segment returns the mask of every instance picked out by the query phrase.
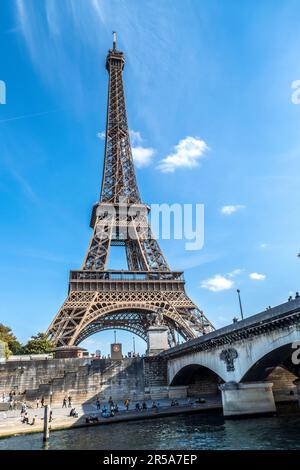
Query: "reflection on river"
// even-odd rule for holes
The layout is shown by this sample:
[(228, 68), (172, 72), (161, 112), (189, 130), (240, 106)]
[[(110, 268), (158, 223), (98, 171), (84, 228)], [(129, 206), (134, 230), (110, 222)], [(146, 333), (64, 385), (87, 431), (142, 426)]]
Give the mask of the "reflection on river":
[[(265, 417), (236, 420), (226, 420), (218, 413), (183, 415), (175, 417), (161, 418), (154, 420), (132, 422), (53, 432), (49, 444), (49, 449), (105, 449), (109, 450), (124, 449), (209, 449), (215, 450), (220, 449), (300, 449), (300, 414), (285, 413), (275, 417)], [(42, 449), (42, 434), (32, 434), (32, 435), (16, 436), (0, 440), (0, 450), (7, 449)]]

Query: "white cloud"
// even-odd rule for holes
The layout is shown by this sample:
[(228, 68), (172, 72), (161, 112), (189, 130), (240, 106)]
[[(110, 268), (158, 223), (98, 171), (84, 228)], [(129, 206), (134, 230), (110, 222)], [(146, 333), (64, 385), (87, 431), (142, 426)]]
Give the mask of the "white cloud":
[(141, 144), (143, 142), (143, 138), (142, 138), (140, 133), (139, 131), (135, 131), (130, 129), (129, 131), (130, 137), (130, 138), (132, 145), (139, 144)]
[[(142, 145), (143, 139), (139, 131), (129, 130), (130, 138), (132, 146), (132, 154), (134, 162), (137, 168), (142, 168), (148, 166), (152, 163), (152, 159), (155, 153), (155, 149), (148, 147), (143, 147)], [(106, 135), (105, 131), (97, 132), (97, 136), (102, 140), (105, 140)]]
[(132, 152), (133, 158), (135, 165), (139, 168), (145, 167), (150, 165), (155, 152), (154, 153), (154, 149), (150, 148), (147, 148), (139, 146), (137, 147), (132, 147)]
[(155, 153), (155, 149), (148, 147), (143, 147), (141, 144), (143, 143), (143, 139), (139, 131), (135, 131), (131, 129), (129, 130), (132, 147), (132, 153), (134, 162), (137, 168), (142, 168), (148, 166), (152, 163), (152, 159)]
[(227, 290), (233, 287), (234, 283), (232, 280), (218, 274), (201, 282), (201, 287), (209, 290), (213, 292), (217, 292), (225, 290)]
[(225, 215), (230, 215), (237, 211), (241, 209), (243, 209), (246, 207), (243, 205), (226, 205), (221, 208), (221, 213)]
[(105, 140), (106, 133), (104, 132), (106, 131), (102, 131), (97, 133), (97, 137), (102, 140)]
[(266, 276), (267, 275), (257, 273), (255, 272), (251, 273), (250, 272), (249, 277), (253, 280), (265, 280)]
[(228, 273), (227, 272), (227, 276), (231, 278), (235, 277), (239, 275), (243, 272), (243, 269), (238, 269), (240, 268), (236, 269)]
[(180, 140), (178, 144), (174, 148), (175, 152), (162, 159), (157, 167), (161, 172), (166, 173), (172, 173), (178, 168), (184, 167), (189, 168), (195, 167), (199, 165), (199, 160), (204, 157), (205, 157), (205, 153), (209, 148), (205, 142), (205, 141), (195, 137), (188, 136), (184, 139)]

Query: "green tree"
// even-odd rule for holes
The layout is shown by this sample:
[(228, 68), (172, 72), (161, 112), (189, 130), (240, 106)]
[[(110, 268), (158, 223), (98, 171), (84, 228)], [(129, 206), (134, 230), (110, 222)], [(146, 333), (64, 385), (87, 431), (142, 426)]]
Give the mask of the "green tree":
[(12, 332), (11, 328), (0, 323), (0, 340), (1, 340), (6, 343), (11, 354), (22, 354), (22, 346), (15, 336)]
[(52, 352), (53, 348), (53, 346), (50, 342), (46, 334), (41, 332), (36, 335), (31, 337), (31, 338), (24, 347), (24, 354), (37, 354), (48, 353)]

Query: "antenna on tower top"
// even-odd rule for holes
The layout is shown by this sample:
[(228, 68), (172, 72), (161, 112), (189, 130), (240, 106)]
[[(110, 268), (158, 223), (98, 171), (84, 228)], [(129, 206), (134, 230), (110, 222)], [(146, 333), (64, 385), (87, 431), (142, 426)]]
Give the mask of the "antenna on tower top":
[(116, 50), (116, 33), (117, 32), (113, 31), (113, 49)]

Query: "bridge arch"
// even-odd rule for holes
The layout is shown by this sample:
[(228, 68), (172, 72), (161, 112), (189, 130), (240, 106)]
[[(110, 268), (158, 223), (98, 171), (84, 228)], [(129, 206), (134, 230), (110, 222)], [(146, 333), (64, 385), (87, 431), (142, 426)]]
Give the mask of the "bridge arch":
[(202, 365), (192, 363), (194, 364), (187, 365), (181, 368), (173, 378), (169, 386), (188, 386), (187, 392), (188, 396), (193, 397), (199, 397), (205, 395), (215, 395), (220, 394), (219, 386), (223, 381), (218, 374), (217, 374), (212, 370)]
[(164, 302), (159, 302), (154, 304), (150, 303), (149, 304), (133, 302), (127, 302), (120, 305), (114, 305), (110, 304), (104, 305), (95, 305), (85, 320), (85, 323), (78, 325), (73, 344), (77, 345), (90, 336), (101, 331), (109, 329), (120, 329), (133, 332), (146, 341), (147, 337), (147, 330), (150, 325), (147, 315), (156, 312), (158, 308), (162, 309), (165, 324), (171, 328), (171, 331), (178, 331), (187, 338), (190, 334), (189, 328), (182, 318), (174, 311), (170, 305)]
[(251, 366), (241, 379), (241, 382), (247, 382), (255, 380), (262, 380), (266, 379), (274, 368), (281, 365), (287, 369), (291, 368), (288, 363), (292, 366), (291, 359), (294, 350), (291, 343), (289, 343), (271, 351), (264, 355)]
[(207, 351), (202, 351), (201, 353), (197, 353), (197, 352), (189, 354), (176, 358), (168, 360), (168, 383), (171, 384), (178, 373), (186, 367), (192, 366), (209, 370), (218, 376), (220, 380), (226, 382), (227, 377), (226, 374), (226, 369), (224, 369), (223, 364), (220, 362), (218, 354), (212, 354)]
[(300, 329), (291, 327), (280, 331), (281, 332), (274, 332), (256, 338), (251, 342), (247, 343), (240, 348), (239, 349), (239, 369), (236, 378), (237, 382), (244, 382), (254, 380), (260, 380), (266, 374), (265, 370), (285, 362), (286, 364), (290, 360), (295, 349), (292, 348), (293, 343), (300, 342)]
[(118, 329), (131, 332), (142, 338), (145, 342), (147, 338), (145, 328), (145, 315), (152, 312), (148, 310), (143, 312), (139, 309), (133, 309), (129, 310), (125, 309), (121, 309), (118, 311), (113, 311), (113, 313), (105, 315), (101, 315), (88, 323), (80, 330), (75, 340), (75, 345), (79, 345), (83, 341), (89, 337), (99, 332), (111, 329)]

